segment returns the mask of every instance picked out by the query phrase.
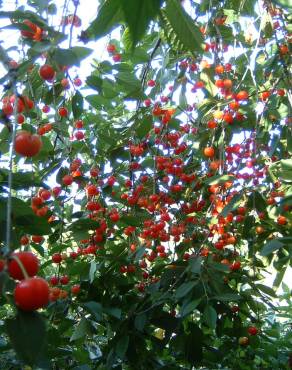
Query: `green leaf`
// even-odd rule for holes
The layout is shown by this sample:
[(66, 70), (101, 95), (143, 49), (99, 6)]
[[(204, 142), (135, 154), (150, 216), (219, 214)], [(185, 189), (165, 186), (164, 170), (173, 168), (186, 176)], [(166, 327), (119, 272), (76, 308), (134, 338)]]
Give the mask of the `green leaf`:
[(198, 305), (200, 304), (201, 300), (201, 298), (200, 298), (198, 299), (197, 299), (187, 303), (187, 304), (182, 305), (180, 313), (181, 318), (186, 316), (195, 310)]
[(134, 129), (139, 139), (143, 139), (148, 133), (152, 128), (153, 124), (153, 117), (149, 115), (146, 115), (143, 117), (144, 118), (136, 122), (131, 129)]
[(83, 97), (79, 91), (76, 91), (76, 92), (72, 99), (72, 110), (74, 118), (74, 119), (78, 119), (83, 112)]
[(93, 75), (89, 76), (88, 76), (86, 80), (86, 84), (91, 88), (99, 92), (101, 92), (103, 81), (100, 77)]
[(215, 329), (216, 325), (217, 317), (217, 313), (215, 309), (212, 306), (208, 305), (207, 305), (204, 310), (203, 314), (203, 318), (206, 323), (211, 329)]
[(215, 175), (217, 176), (213, 176), (203, 181), (207, 185), (211, 185), (220, 184), (224, 183), (228, 181), (232, 181), (236, 179), (235, 178), (234, 176), (226, 175)]
[(240, 295), (235, 293), (222, 293), (222, 294), (214, 296), (213, 299), (215, 299), (221, 301), (237, 301), (241, 299)]
[(145, 33), (150, 22), (158, 14), (160, 7), (162, 3), (162, 0), (122, 0), (120, 1), (126, 22), (128, 26), (132, 41), (132, 48), (140, 41)]
[(189, 261), (190, 271), (195, 274), (200, 274), (201, 271), (203, 258), (201, 257), (197, 257), (195, 258), (191, 258)]
[(89, 37), (97, 39), (107, 34), (119, 24), (123, 19), (123, 14), (121, 6), (121, 0), (106, 0), (99, 9), (98, 12), (97, 18), (94, 20), (86, 31)]
[(128, 335), (124, 336), (124, 334), (118, 341), (115, 347), (115, 351), (117, 355), (120, 359), (123, 359), (125, 356), (126, 352), (128, 348), (129, 342), (129, 337)]
[(218, 94), (218, 89), (214, 83), (212, 81), (214, 80), (214, 76), (211, 75), (211, 69), (200, 73), (200, 79), (205, 83), (205, 87), (212, 97), (216, 96), (217, 92)]
[[(51, 227), (47, 221), (47, 219), (43, 217), (39, 217), (35, 215), (31, 208), (31, 206), (22, 200), (14, 197), (11, 198), (12, 207), (12, 211), (11, 215), (12, 219), (12, 225), (17, 228), (21, 228), (24, 233), (42, 235), (46, 235), (51, 233)], [(6, 198), (0, 198), (0, 220), (6, 220), (7, 210), (7, 202)]]
[(273, 0), (273, 2), (274, 2), (279, 5), (279, 6), (284, 8), (288, 10), (286, 11), (292, 11), (292, 7), (291, 2), (290, 0)]
[(97, 265), (95, 261), (91, 261), (90, 263), (89, 278), (90, 283), (92, 283), (94, 279), (96, 270), (97, 270)]
[[(12, 189), (24, 189), (29, 188), (32, 186), (38, 186), (40, 187), (45, 185), (39, 178), (36, 174), (32, 172), (27, 172), (19, 171), (15, 173), (14, 172), (12, 179)], [(8, 172), (5, 168), (0, 171), (0, 186), (7, 186), (8, 184)]]
[(262, 284), (256, 284), (255, 286), (260, 290), (266, 294), (272, 297), (277, 298), (278, 298), (277, 294), (275, 292), (272, 288)]
[(249, 197), (248, 201), (247, 206), (251, 208), (255, 208), (257, 211), (261, 212), (265, 211), (267, 206), (266, 202), (264, 198), (258, 191), (253, 191)]
[(102, 319), (102, 315), (103, 309), (101, 304), (93, 301), (91, 301), (83, 304), (83, 307), (93, 315), (97, 321), (101, 321)]
[(136, 78), (135, 74), (128, 72), (119, 72), (117, 76), (116, 75), (116, 80), (119, 85), (123, 91), (127, 94), (128, 97), (133, 97), (135, 98), (144, 96), (142, 92), (142, 86), (140, 81)]
[(40, 314), (36, 312), (26, 312), (18, 311), (16, 318), (5, 319), (5, 327), (11, 343), (18, 356), (28, 365), (32, 365), (36, 364), (38, 360), (41, 357), (45, 347), (46, 339), (46, 330), (44, 321)]
[(180, 41), (189, 51), (194, 52), (198, 52), (203, 51), (203, 38), (200, 31), (198, 26), (194, 22), (192, 18), (186, 13), (181, 4), (179, 0), (168, 0), (166, 5), (165, 12), (167, 19), (171, 25), (173, 29), (177, 35)]
[(92, 230), (93, 230), (99, 227), (100, 226), (98, 222), (90, 219), (87, 219), (83, 218), (85, 219), (80, 219), (74, 222), (69, 226), (69, 230), (73, 231), (82, 231), (87, 230), (85, 231)]
[(72, 49), (65, 49), (57, 48), (53, 54), (53, 58), (58, 65), (69, 66), (75, 65), (79, 66), (81, 61), (87, 57), (91, 54), (93, 50), (85, 47), (81, 47), (77, 46), (75, 47), (70, 48)]
[(89, 327), (88, 320), (84, 317), (82, 317), (82, 318), (79, 322), (75, 327), (72, 335), (70, 339), (71, 342), (79, 339), (84, 337), (85, 335), (89, 333)]
[(140, 314), (135, 317), (134, 324), (136, 329), (140, 331), (144, 331), (143, 330), (147, 321), (147, 316), (144, 314)]
[(178, 299), (182, 298), (188, 294), (194, 287), (197, 283), (197, 281), (190, 281), (185, 283), (184, 283), (178, 287), (175, 293), (175, 298)]
[(103, 310), (103, 312), (107, 314), (120, 320), (121, 318), (122, 312), (120, 308), (116, 307), (104, 307)]
[(273, 239), (265, 244), (261, 252), (262, 257), (263, 256), (266, 256), (270, 254), (284, 246), (284, 245), (281, 241), (277, 239)]
[(241, 193), (239, 194), (235, 194), (227, 205), (225, 206), (220, 215), (223, 217), (226, 217), (228, 213), (234, 210), (238, 207), (240, 203), (242, 198), (242, 194)]

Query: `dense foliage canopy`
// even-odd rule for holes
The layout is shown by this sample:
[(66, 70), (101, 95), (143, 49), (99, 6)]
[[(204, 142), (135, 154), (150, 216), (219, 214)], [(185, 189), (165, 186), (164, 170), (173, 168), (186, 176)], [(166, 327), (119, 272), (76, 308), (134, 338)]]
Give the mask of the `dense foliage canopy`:
[[(0, 18), (5, 24), (0, 35), (15, 29), (15, 44), (8, 51), (0, 44), (2, 66), (0, 124), (0, 289), (0, 369), (146, 369), (288, 369), (291, 364), (291, 304), (289, 287), (282, 282), (291, 261), (292, 154), (291, 77), (290, 71), (291, 7), (288, 0), (104, 0), (98, 1), (66, 0), (61, 4), (53, 0), (16, 1), (14, 10), (7, 9), (7, 1), (0, 1)], [(81, 18), (83, 12), (91, 12), (94, 20), (87, 27)], [(270, 272), (274, 274), (273, 284), (264, 283)]]

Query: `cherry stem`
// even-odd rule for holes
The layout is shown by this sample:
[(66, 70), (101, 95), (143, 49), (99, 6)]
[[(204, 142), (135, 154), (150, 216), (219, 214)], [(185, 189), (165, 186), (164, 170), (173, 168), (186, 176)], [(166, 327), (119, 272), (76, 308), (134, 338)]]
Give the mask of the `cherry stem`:
[(18, 256), (14, 255), (12, 255), (11, 258), (15, 260), (20, 268), (25, 279), (28, 279), (29, 277), (29, 276), (23, 264), (19, 258)]

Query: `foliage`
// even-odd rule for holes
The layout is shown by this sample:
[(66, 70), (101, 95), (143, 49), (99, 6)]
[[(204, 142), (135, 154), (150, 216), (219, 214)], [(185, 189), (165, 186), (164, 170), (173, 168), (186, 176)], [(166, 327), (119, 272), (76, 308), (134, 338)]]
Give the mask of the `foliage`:
[[(192, 368), (261, 369), (287, 369), (291, 363), (291, 304), (289, 288), (281, 282), (291, 261), (292, 153), (291, 118), (291, 99), (289, 3), (285, 1), (227, 0), (205, 1), (101, 0), (94, 21), (81, 31), (82, 21), (77, 14), (82, 5), (75, 0), (64, 7), (60, 27), (52, 22), (61, 15), (59, 7), (54, 1), (34, 0), (14, 11), (6, 11), (5, 2), (1, 4), (0, 17), (10, 22), (6, 29), (16, 29), (19, 36), (20, 59), (16, 61), (0, 46), (1, 61), (6, 72), (1, 78), (2, 92), (0, 145), (1, 161), (13, 166), (0, 169), (0, 239), (2, 255), (0, 262), (0, 333), (1, 369), (35, 368), (40, 369), (188, 369)], [(50, 283), (50, 303), (38, 312), (25, 312), (17, 308), (13, 294), (17, 282), (9, 276), (9, 264), (13, 251), (34, 251), (40, 261), (39, 275)], [(24, 157), (13, 150), (15, 133), (23, 130), (38, 134), (43, 142), (36, 155)], [(98, 48), (103, 36), (108, 36), (107, 55), (103, 60), (95, 59), (94, 49)], [(277, 273), (272, 287), (263, 284), (265, 277), (272, 268)], [(91, 67), (83, 82), (73, 71), (78, 67), (83, 72), (89, 60)], [(40, 72), (40, 65), (49, 65), (46, 72)], [(117, 39), (112, 38), (112, 30), (121, 36)], [(250, 327), (256, 327), (256, 334), (250, 334)]]

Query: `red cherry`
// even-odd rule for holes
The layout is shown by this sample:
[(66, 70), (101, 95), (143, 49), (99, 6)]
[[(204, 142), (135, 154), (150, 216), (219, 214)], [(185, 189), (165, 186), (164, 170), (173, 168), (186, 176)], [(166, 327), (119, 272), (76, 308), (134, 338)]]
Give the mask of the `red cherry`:
[(5, 260), (1, 259), (0, 260), (0, 272), (2, 272), (4, 270), (5, 266), (6, 262), (5, 264)]
[(78, 140), (83, 140), (85, 136), (84, 133), (85, 132), (80, 131), (76, 131), (74, 134), (75, 139)]
[(52, 256), (52, 260), (54, 263), (58, 263), (58, 264), (62, 262), (62, 255), (59, 253), (54, 253)]
[(157, 84), (156, 83), (154, 80), (149, 80), (147, 83), (147, 84), (149, 87), (153, 87)]
[(99, 193), (99, 191), (96, 185), (90, 184), (92, 185), (88, 185), (86, 189), (87, 191), (87, 195), (91, 197), (92, 196), (98, 195)]
[(70, 175), (65, 175), (62, 179), (62, 183), (66, 186), (70, 186), (73, 182), (73, 177)]
[(52, 276), (50, 279), (50, 283), (53, 287), (54, 286), (58, 285), (59, 281), (59, 278), (56, 276)]
[(254, 326), (250, 326), (248, 329), (248, 333), (253, 336), (257, 335), (258, 331), (258, 329)]
[(58, 110), (59, 115), (62, 117), (66, 117), (68, 116), (68, 112), (67, 108), (63, 107), (60, 107)]
[(52, 66), (46, 64), (39, 68), (39, 74), (41, 78), (47, 81), (51, 81), (53, 80), (55, 76), (55, 72)]
[(107, 47), (107, 51), (108, 53), (112, 53), (116, 52), (116, 48), (114, 44), (108, 44)]
[(43, 113), (48, 113), (50, 111), (50, 107), (46, 105), (45, 106), (44, 105), (42, 109)]
[(38, 235), (33, 235), (32, 237), (32, 241), (37, 244), (42, 243), (44, 239), (42, 236)]
[(62, 276), (60, 279), (60, 283), (63, 285), (67, 285), (69, 282), (69, 277), (66, 275)]
[(84, 124), (83, 125), (83, 121), (81, 120), (77, 120), (75, 123), (75, 128), (80, 129), (82, 129)]
[(40, 198), (45, 201), (50, 199), (51, 197), (51, 192), (49, 190), (43, 189), (39, 192), (39, 194)]
[(81, 289), (79, 284), (76, 284), (71, 287), (71, 292), (73, 295), (77, 295), (80, 291), (80, 289)]
[(15, 289), (14, 293), (14, 297), (16, 305), (21, 309), (25, 311), (33, 311), (46, 306), (49, 301), (49, 286), (47, 282), (43, 278), (37, 277), (25, 279), (18, 283)]
[(116, 62), (120, 62), (121, 60), (121, 54), (114, 54), (113, 57), (113, 61)]
[(25, 235), (21, 237), (20, 242), (21, 245), (27, 245), (29, 242), (29, 238)]
[(62, 190), (62, 188), (58, 186), (57, 186), (53, 188), (52, 191), (54, 196), (57, 197), (59, 196)]
[(119, 214), (116, 212), (114, 213), (113, 213), (109, 216), (112, 222), (118, 222), (120, 218)]
[(82, 82), (80, 78), (75, 78), (73, 82), (76, 87), (80, 87), (82, 84)]
[(19, 259), (23, 266), (28, 276), (32, 277), (36, 275), (39, 269), (39, 263), (38, 259), (34, 253), (30, 252), (16, 252), (11, 255), (12, 259), (9, 261), (8, 266), (8, 270), (10, 277), (17, 280), (21, 280), (25, 278), (21, 269), (16, 259), (12, 257), (16, 257)]
[(32, 157), (38, 154), (41, 149), (42, 145), (42, 143), (41, 139), (39, 135), (33, 135), (29, 132), (28, 131), (20, 130), (16, 135), (14, 146), (15, 152), (19, 154), (20, 155), (27, 157)]

